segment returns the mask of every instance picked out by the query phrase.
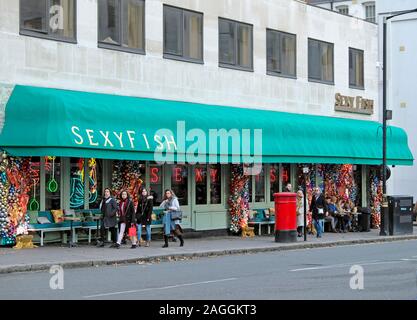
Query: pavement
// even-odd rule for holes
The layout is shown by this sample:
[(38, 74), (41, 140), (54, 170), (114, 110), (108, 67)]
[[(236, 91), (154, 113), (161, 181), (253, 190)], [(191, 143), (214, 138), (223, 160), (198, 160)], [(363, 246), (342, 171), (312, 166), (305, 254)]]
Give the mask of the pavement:
[(120, 249), (108, 248), (97, 248), (93, 245), (81, 244), (76, 247), (70, 248), (63, 245), (47, 245), (33, 249), (26, 249), (18, 250), (10, 248), (0, 248), (0, 274), (9, 273), (48, 270), (54, 265), (59, 265), (65, 268), (74, 268), (125, 264), (138, 264), (182, 260), (205, 257), (252, 253), (305, 249), (373, 243), (412, 240), (417, 240), (417, 227), (415, 226), (412, 235), (396, 236), (379, 236), (379, 230), (373, 229), (369, 232), (345, 233), (325, 233), (321, 239), (310, 235), (305, 243), (301, 237), (296, 243), (276, 243), (273, 236), (257, 236), (253, 238), (243, 238), (235, 236), (223, 237), (211, 237), (198, 239), (194, 238), (185, 239), (185, 247), (179, 247), (179, 242), (169, 242), (169, 248), (162, 248), (163, 241), (152, 241), (150, 247), (139, 247), (135, 249), (130, 249), (130, 245), (124, 245)]

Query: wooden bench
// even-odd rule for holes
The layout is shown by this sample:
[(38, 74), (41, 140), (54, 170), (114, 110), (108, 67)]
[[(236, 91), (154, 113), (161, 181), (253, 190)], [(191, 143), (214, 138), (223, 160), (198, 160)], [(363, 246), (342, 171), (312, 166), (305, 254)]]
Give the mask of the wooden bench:
[(267, 226), (268, 234), (271, 234), (271, 226), (275, 226), (275, 218), (274, 214), (273, 209), (256, 209), (251, 211), (251, 215), (252, 217), (248, 222), (248, 226), (258, 227), (258, 235), (262, 235), (262, 226), (266, 225)]

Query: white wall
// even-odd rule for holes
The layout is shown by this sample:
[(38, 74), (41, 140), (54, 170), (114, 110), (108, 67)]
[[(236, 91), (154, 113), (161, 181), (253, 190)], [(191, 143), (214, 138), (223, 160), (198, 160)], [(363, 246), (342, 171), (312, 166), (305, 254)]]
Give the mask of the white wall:
[[(416, 40), (417, 24), (417, 14), (409, 14), (397, 18), (393, 18), (391, 23), (388, 24), (387, 39), (387, 47), (388, 61), (387, 74), (387, 108), (393, 110), (393, 120), (388, 122), (391, 125), (399, 126), (405, 129), (408, 135), (409, 145), (414, 157), (417, 158), (417, 92), (416, 88), (417, 80), (417, 44)], [(388, 181), (388, 194), (400, 194), (413, 195), (415, 201), (417, 198), (417, 165), (408, 167), (404, 166), (398, 166), (392, 169), (392, 176)], [(417, 0), (403, 0), (399, 1), (383, 0), (378, 0), (378, 7), (380, 30), (380, 44), (381, 48), (380, 55), (380, 61), (383, 61), (382, 56), (382, 21), (383, 13), (393, 14), (397, 11), (407, 10), (417, 8)], [(381, 102), (382, 104), (382, 70), (380, 76)]]
[[(78, 0), (78, 44), (70, 44), (19, 35), (19, 1), (0, 0), (0, 82), (11, 84), (23, 84), (167, 99), (294, 112), (363, 119), (378, 119), (378, 114), (371, 116), (334, 112), (334, 96), (336, 92), (353, 96), (359, 95), (375, 101), (375, 109), (378, 110), (377, 37), (377, 26), (362, 20), (337, 14), (294, 0), (165, 0), (146, 0), (146, 56), (97, 48), (97, 0)], [(163, 3), (204, 12), (204, 65), (162, 59), (162, 31)], [(218, 16), (254, 24), (254, 72), (237, 71), (218, 67)], [(266, 76), (266, 27), (297, 34), (297, 80)], [(307, 77), (307, 37), (324, 40), (335, 44), (335, 86), (308, 82)], [(350, 89), (348, 83), (348, 47), (363, 49), (365, 53), (365, 90)]]

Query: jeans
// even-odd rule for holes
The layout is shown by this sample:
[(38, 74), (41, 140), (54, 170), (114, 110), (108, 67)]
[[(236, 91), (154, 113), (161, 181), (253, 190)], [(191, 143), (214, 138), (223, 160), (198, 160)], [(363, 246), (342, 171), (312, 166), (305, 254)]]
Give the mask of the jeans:
[[(146, 229), (146, 241), (151, 241), (151, 225), (145, 225)], [(138, 224), (137, 227), (137, 233), (138, 241), (140, 241), (142, 233), (142, 225)]]
[(330, 221), (331, 225), (331, 229), (334, 230), (335, 230), (336, 224), (335, 218), (334, 217), (329, 215), (330, 216), (325, 217), (325, 221)]
[(317, 219), (319, 220), (314, 219), (313, 222), (315, 227), (317, 231), (317, 235), (319, 238), (322, 234), (324, 230), (324, 219)]

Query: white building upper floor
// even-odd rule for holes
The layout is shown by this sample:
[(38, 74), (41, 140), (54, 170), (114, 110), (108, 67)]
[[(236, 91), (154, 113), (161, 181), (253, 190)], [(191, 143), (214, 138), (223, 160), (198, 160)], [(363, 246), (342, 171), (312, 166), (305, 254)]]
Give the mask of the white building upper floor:
[[(211, 104), (372, 120), (378, 120), (378, 49), (377, 26), (364, 20), (338, 14), (295, 0), (213, 0), (209, 1), (187, 0), (26, 0), (17, 1), (0, 0), (0, 83), (30, 85)], [(337, 93), (351, 97), (359, 96), (374, 101), (374, 113), (370, 115), (335, 111), (335, 97)]]

